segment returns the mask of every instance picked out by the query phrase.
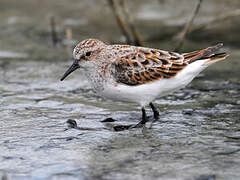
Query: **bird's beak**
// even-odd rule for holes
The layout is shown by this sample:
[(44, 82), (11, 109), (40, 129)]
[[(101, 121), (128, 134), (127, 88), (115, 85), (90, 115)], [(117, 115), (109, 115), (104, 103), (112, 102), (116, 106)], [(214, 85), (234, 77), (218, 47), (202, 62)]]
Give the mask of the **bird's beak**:
[(60, 80), (62, 81), (70, 74), (77, 69), (80, 68), (79, 63), (78, 65), (78, 61), (76, 58), (71, 66), (65, 73)]

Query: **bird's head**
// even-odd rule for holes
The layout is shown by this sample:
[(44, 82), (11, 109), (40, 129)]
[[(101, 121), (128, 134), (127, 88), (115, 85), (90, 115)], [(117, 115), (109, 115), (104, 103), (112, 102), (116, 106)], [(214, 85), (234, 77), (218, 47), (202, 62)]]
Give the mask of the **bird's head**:
[(102, 41), (94, 39), (87, 39), (82, 41), (74, 48), (73, 53), (74, 62), (73, 63), (70, 67), (65, 73), (62, 77), (61, 80), (62, 81), (70, 74), (74, 71), (79, 68), (90, 68), (94, 66), (95, 65), (94, 62), (99, 52), (106, 46)]

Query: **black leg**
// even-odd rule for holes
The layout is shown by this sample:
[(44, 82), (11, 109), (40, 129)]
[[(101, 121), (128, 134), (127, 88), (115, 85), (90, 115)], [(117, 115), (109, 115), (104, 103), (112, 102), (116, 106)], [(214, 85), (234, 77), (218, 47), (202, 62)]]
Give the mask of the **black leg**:
[(159, 113), (157, 109), (157, 107), (156, 109), (152, 102), (149, 103), (149, 104), (154, 114), (154, 118), (157, 119), (159, 117)]
[(144, 127), (144, 126), (148, 120), (147, 115), (146, 117), (146, 112), (143, 106), (142, 109), (142, 119), (138, 124), (134, 125), (119, 125), (112, 128), (116, 131), (121, 131), (134, 128), (139, 128)]
[(146, 123), (148, 120), (146, 114), (146, 112), (143, 106), (142, 109), (142, 119), (140, 123), (145, 124), (146, 124)]
[(136, 125), (132, 127), (134, 128), (143, 127), (146, 123), (148, 120), (147, 115), (146, 117), (146, 112), (143, 106), (142, 109), (142, 120)]

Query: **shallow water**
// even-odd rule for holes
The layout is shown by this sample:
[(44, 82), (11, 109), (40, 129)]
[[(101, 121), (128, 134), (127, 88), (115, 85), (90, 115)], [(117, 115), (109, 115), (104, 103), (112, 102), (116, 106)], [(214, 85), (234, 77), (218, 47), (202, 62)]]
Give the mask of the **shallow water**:
[[(147, 128), (143, 133), (141, 129), (135, 129), (119, 132), (115, 132), (112, 127), (118, 125), (137, 123), (141, 117), (140, 108), (133, 104), (103, 100), (92, 91), (88, 83), (80, 71), (74, 73), (64, 81), (60, 82), (61, 77), (71, 63), (68, 59), (71, 55), (71, 43), (86, 38), (95, 37), (110, 41), (120, 41), (121, 34), (109, 9), (101, 13), (106, 4), (95, 1), (86, 1), (77, 5), (75, 1), (45, 1), (38, 3), (27, 0), (18, 1), (14, 0), (6, 0), (1, 2), (0, 21), (0, 113), (0, 175), (10, 180), (49, 180), (60, 179), (69, 180), (82, 179), (86, 180), (99, 179), (133, 180), (137, 179), (192, 180), (238, 180), (240, 176), (240, 70), (240, 50), (226, 46), (226, 50), (232, 55), (225, 61), (217, 63), (210, 67), (202, 73), (186, 88), (175, 93), (155, 101), (156, 106), (160, 111), (160, 120), (152, 124), (148, 122)], [(133, 10), (138, 20), (138, 27), (141, 34), (144, 38), (151, 34), (156, 38), (160, 28), (156, 28), (160, 20), (165, 18), (169, 24), (181, 24), (184, 19), (181, 15), (189, 13), (192, 9), (185, 5), (188, 1), (184, 0), (183, 7), (175, 10), (175, 1), (159, 5), (146, 3)], [(61, 42), (57, 47), (52, 47), (49, 29), (49, 12), (56, 16), (57, 30)], [(73, 41), (65, 43), (63, 35), (65, 26), (71, 26), (73, 30)], [(159, 48), (172, 47), (172, 43), (152, 42), (146, 39), (145, 45)], [(201, 22), (210, 17), (208, 13), (214, 9), (207, 4), (202, 13), (207, 15), (196, 20)], [(77, 122), (79, 129), (68, 129), (66, 121), (71, 118)], [(219, 7), (224, 6), (225, 10), (239, 5), (239, 1), (235, 0), (227, 5), (218, 2)], [(195, 46), (190, 49), (197, 49), (204, 46), (195, 42), (185, 42)], [(102, 123), (101, 121), (110, 117), (118, 120), (116, 122)], [(152, 113), (148, 107), (147, 111), (149, 118), (153, 120)], [(224, 41), (223, 37), (217, 36), (220, 41)], [(99, 21), (100, 14), (105, 21)], [(230, 33), (227, 37), (234, 40)]]
[[(55, 62), (12, 60), (1, 60), (0, 104), (0, 172), (7, 175), (9, 179), (153, 179), (202, 179), (206, 178), (219, 179), (237, 179), (240, 175), (239, 171), (240, 161), (240, 128), (239, 124), (240, 110), (240, 90), (238, 54), (236, 51), (228, 60), (214, 65), (203, 73), (188, 87), (169, 96), (159, 99), (155, 102), (161, 113), (159, 122), (154, 123), (152, 129), (147, 129), (144, 134), (138, 129), (120, 132), (114, 132), (111, 127), (117, 124), (126, 124), (137, 123), (141, 116), (139, 107), (131, 104), (117, 103), (103, 100), (92, 91), (85, 79), (79, 71), (62, 82), (58, 80), (72, 62)], [(85, 130), (67, 129), (67, 119), (75, 119), (80, 128), (89, 128)], [(111, 117), (119, 121), (111, 123), (103, 123), (99, 121)], [(152, 120), (152, 115), (149, 110), (148, 114)]]

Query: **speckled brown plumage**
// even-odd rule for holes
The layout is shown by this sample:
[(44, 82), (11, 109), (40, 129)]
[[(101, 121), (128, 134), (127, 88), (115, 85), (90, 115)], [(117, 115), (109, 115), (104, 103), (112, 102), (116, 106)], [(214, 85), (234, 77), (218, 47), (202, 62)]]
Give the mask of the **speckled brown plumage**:
[[(82, 59), (81, 63), (89, 62), (93, 64), (96, 68), (97, 73), (92, 72), (89, 76), (95, 81), (100, 81), (107, 80), (109, 75), (113, 77), (109, 79), (114, 78), (117, 83), (121, 83), (132, 86), (144, 84), (153, 82), (160, 79), (167, 79), (175, 77), (178, 73), (182, 71), (187, 65), (192, 63), (198, 60), (210, 59), (217, 60), (218, 58), (223, 59), (227, 56), (225, 53), (213, 54), (213, 52), (220, 48), (223, 44), (220, 44), (197, 51), (182, 54), (174, 52), (156, 49), (126, 45), (108, 45), (98, 40), (92, 39), (88, 39), (83, 41), (76, 46), (73, 53), (80, 57), (74, 57), (77, 59)], [(95, 78), (103, 75), (104, 78)]]
[[(124, 50), (128, 49), (128, 53), (126, 55), (122, 55), (118, 60), (114, 62), (116, 69), (115, 78), (116, 76), (117, 81), (125, 84), (132, 85), (136, 85), (153, 82), (162, 78), (170, 78), (174, 77), (188, 65), (188, 64), (200, 59), (212, 58), (210, 57), (214, 54), (210, 54), (215, 50), (221, 46), (219, 45), (211, 47), (202, 50), (189, 53), (181, 54), (174, 52), (170, 52), (154, 49), (140, 47), (128, 46), (124, 46)], [(215, 58), (218, 57), (215, 53)], [(222, 54), (221, 58), (222, 57), (226, 54)], [(113, 49), (115, 48), (113, 45)]]
[[(178, 53), (149, 48), (124, 45), (108, 45), (96, 39), (87, 39), (79, 43), (74, 49), (73, 53), (74, 61), (71, 67), (66, 71), (61, 80), (63, 80), (74, 71), (79, 68), (83, 69), (83, 73), (89, 81), (94, 90), (102, 97), (116, 101), (122, 101), (140, 104), (142, 111), (142, 118), (141, 122), (134, 126), (127, 126), (130, 127), (139, 127), (147, 122), (147, 117), (144, 107), (149, 104), (154, 113), (154, 117), (157, 118), (159, 114), (151, 102), (157, 98), (162, 97), (182, 88), (189, 84), (197, 75), (207, 67), (215, 62), (225, 59), (229, 55), (225, 53), (221, 53), (215, 54), (215, 51), (222, 47), (222, 44), (220, 44), (197, 51), (182, 54)], [(79, 83), (81, 83), (83, 79), (79, 78)]]

